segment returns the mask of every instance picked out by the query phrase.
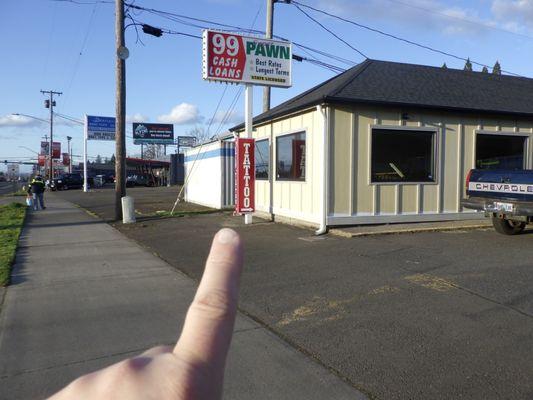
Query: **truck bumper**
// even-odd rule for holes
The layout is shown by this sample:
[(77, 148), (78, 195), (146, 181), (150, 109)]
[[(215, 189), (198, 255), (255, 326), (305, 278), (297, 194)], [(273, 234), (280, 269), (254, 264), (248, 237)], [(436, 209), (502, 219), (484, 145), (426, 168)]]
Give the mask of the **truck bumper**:
[[(509, 201), (504, 199), (500, 199), (477, 197), (471, 197), (466, 199), (461, 199), (461, 205), (465, 208), (483, 211), (488, 214), (496, 214), (500, 216), (504, 215), (511, 217), (515, 216), (520, 217), (529, 217), (533, 216), (533, 203), (527, 202), (521, 202)], [(512, 212), (504, 211), (496, 205), (497, 202), (506, 203), (510, 203), (514, 205)]]

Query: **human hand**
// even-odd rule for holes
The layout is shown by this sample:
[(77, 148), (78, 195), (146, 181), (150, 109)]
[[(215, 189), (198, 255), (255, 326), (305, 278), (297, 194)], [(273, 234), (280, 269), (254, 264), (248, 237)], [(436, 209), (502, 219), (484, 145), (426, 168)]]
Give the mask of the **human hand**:
[(221, 399), (225, 362), (231, 340), (236, 313), (240, 277), (243, 262), (242, 243), (237, 233), (230, 229), (222, 229), (215, 236), (206, 264), (203, 276), (193, 301), (188, 311), (180, 338), (175, 346), (153, 348), (136, 357), (128, 359), (96, 372), (80, 377), (48, 400), (121, 399), (135, 400), (140, 399), (176, 400), (193, 399)]

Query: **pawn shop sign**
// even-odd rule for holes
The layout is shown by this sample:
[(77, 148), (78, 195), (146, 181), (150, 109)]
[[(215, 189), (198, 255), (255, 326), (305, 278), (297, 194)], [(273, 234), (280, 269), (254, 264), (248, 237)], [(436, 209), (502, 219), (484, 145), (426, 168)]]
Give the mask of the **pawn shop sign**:
[(208, 80), (241, 83), (247, 83), (257, 85), (281, 87), (291, 87), (292, 46), (290, 42), (260, 38), (210, 30), (204, 30), (203, 35), (203, 79)]
[(250, 213), (255, 211), (255, 200), (254, 196), (255, 180), (255, 159), (254, 154), (255, 148), (254, 139), (237, 138), (235, 141), (235, 147), (236, 151), (235, 162), (236, 177), (235, 182), (235, 197), (236, 213)]

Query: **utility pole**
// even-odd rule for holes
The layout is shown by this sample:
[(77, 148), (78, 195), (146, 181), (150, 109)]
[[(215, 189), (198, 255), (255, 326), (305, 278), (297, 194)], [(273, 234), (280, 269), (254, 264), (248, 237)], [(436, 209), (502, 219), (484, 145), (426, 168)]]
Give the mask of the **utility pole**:
[(130, 53), (125, 46), (124, 31), (124, 0), (115, 0), (115, 17), (116, 53), (116, 139), (116, 151), (115, 174), (116, 178), (115, 191), (115, 220), (122, 220), (122, 197), (126, 196), (125, 167), (125, 155), (126, 151), (125, 144), (125, 123), (126, 101), (126, 91), (125, 82), (126, 66), (125, 61)]
[[(273, 25), (274, 8), (274, 4), (277, 0), (267, 0), (266, 11), (266, 25), (265, 38), (272, 39)], [(270, 86), (265, 86), (263, 89), (263, 112), (270, 110), (271, 96), (271, 90)]]
[(72, 162), (71, 145), (72, 136), (67, 136), (67, 149), (69, 156), (69, 162), (68, 169), (69, 173), (72, 173)]
[(53, 148), (53, 108), (56, 104), (53, 98), (54, 94), (60, 96), (63, 92), (58, 92), (50, 90), (51, 91), (45, 91), (41, 90), (41, 94), (49, 94), (49, 100), (45, 100), (45, 108), (50, 108), (50, 131), (49, 154), (49, 169), (48, 173), (50, 184), (53, 179)]

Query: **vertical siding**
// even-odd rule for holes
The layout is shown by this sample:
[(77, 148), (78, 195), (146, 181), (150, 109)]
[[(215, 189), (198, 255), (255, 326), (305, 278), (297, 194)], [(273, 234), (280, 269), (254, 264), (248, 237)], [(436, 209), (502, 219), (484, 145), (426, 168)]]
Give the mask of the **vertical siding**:
[[(254, 139), (269, 138), (272, 130), (273, 139), (271, 143), (272, 149), (270, 181), (256, 181), (256, 208), (260, 211), (267, 211), (271, 210), (274, 214), (291, 218), (299, 219), (306, 222), (318, 223), (320, 219), (321, 189), (322, 157), (321, 153), (322, 129), (322, 123), (320, 114), (313, 110), (258, 127), (253, 134)], [(306, 133), (306, 181), (277, 181), (276, 176), (276, 137), (291, 133), (295, 133), (301, 131)], [(272, 186), (272, 194), (269, 192)]]
[(351, 161), (352, 157), (351, 150), (352, 122), (352, 113), (344, 110), (336, 109), (331, 114), (332, 122), (334, 127), (330, 143), (330, 158), (331, 162), (330, 175), (330, 190), (333, 195), (332, 201), (330, 203), (330, 212), (345, 214), (349, 214), (350, 210), (350, 192), (351, 186), (350, 177)]

